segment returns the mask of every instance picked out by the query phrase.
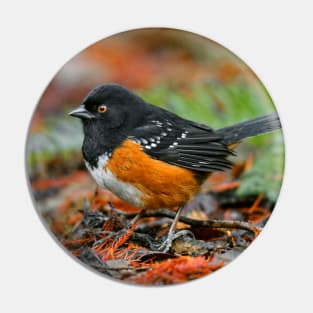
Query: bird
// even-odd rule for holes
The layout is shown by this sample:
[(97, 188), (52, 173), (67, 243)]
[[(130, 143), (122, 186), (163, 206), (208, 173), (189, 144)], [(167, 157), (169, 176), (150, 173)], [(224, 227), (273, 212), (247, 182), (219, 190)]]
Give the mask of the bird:
[(233, 147), (245, 139), (280, 129), (281, 125), (279, 117), (276, 112), (215, 130), (209, 126), (180, 117), (174, 113), (149, 103), (133, 92), (121, 85), (113, 83), (107, 83), (95, 87), (86, 96), (78, 107), (69, 113), (70, 116), (81, 119), (84, 137), (82, 147), (82, 154), (86, 167), (93, 178), (100, 187), (107, 189), (124, 201), (138, 208), (140, 212), (164, 208), (177, 211), (165, 241), (161, 244), (159, 249), (165, 252), (169, 250), (173, 241), (176, 237), (175, 228), (183, 207), (187, 204), (200, 189), (202, 183), (210, 174), (216, 171), (224, 171), (232, 168), (233, 164), (228, 157), (236, 155)]

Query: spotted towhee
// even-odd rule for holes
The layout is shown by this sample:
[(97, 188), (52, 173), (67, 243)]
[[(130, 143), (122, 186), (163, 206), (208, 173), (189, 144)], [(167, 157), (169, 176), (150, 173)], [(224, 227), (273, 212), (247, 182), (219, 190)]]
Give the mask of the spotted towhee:
[[(160, 208), (177, 209), (183, 207), (199, 189), (202, 181), (211, 173), (215, 171), (223, 171), (232, 167), (232, 163), (227, 158), (233, 154), (232, 145), (246, 138), (269, 132), (281, 128), (279, 116), (275, 113), (216, 130), (208, 126), (184, 119), (166, 110), (157, 107), (146, 102), (138, 96), (118, 84), (106, 84), (97, 87), (90, 92), (83, 101), (81, 106), (69, 113), (72, 116), (80, 118), (83, 124), (84, 138), (82, 149), (84, 159), (86, 166), (98, 185), (108, 189), (125, 201), (139, 208), (146, 209), (156, 209)], [(173, 232), (181, 209), (179, 209), (177, 216), (170, 230), (169, 236), (163, 248), (168, 249), (173, 239)]]

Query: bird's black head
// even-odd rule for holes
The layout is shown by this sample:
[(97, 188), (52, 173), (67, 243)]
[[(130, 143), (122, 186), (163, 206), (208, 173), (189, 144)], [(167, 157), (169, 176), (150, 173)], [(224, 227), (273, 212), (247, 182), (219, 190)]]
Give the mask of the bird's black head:
[(81, 119), (84, 125), (87, 124), (99, 124), (101, 128), (112, 129), (117, 129), (124, 126), (136, 126), (136, 123), (141, 115), (142, 111), (146, 109), (147, 107), (146, 103), (139, 97), (120, 85), (114, 84), (104, 84), (95, 88), (86, 96), (81, 105), (76, 109), (68, 114)]
[(83, 151), (84, 158), (90, 162), (96, 162), (97, 157), (105, 152), (110, 152), (126, 138), (133, 129), (141, 125), (151, 109), (149, 105), (142, 99), (125, 88), (116, 84), (104, 84), (93, 89), (85, 98), (80, 106), (68, 114), (81, 119), (83, 123), (84, 136)]

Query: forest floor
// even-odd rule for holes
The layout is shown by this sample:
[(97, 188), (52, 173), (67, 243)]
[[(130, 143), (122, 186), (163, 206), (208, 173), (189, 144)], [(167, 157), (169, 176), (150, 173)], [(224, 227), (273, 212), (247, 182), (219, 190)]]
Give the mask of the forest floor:
[(249, 158), (246, 162), (236, 165), (233, 170), (227, 173), (214, 173), (204, 184), (201, 192), (185, 207), (181, 218), (177, 226), (177, 231), (186, 230), (185, 234), (177, 238), (168, 252), (159, 251), (159, 246), (165, 239), (175, 213), (168, 210), (147, 211), (133, 224), (133, 220), (139, 210), (125, 203), (106, 190), (97, 188), (86, 171), (80, 170), (74, 172), (70, 175), (51, 179), (39, 179), (31, 183), (35, 198), (45, 222), (60, 243), (76, 258), (96, 271), (112, 278), (138, 284), (155, 285), (162, 285), (180, 283), (204, 276), (228, 264), (249, 246), (263, 227), (271, 213), (274, 203), (265, 198), (263, 194), (240, 197), (233, 195), (241, 183), (240, 178), (243, 172), (250, 168), (253, 160)]

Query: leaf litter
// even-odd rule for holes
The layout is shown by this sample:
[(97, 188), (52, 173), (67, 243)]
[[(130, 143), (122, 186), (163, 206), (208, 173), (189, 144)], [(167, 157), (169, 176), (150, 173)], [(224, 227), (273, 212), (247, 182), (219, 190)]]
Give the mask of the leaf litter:
[[(79, 260), (100, 273), (112, 278), (135, 284), (154, 285), (167, 285), (185, 282), (207, 275), (221, 268), (230, 262), (249, 246), (265, 224), (272, 211), (274, 204), (262, 194), (245, 196), (240, 198), (235, 193), (240, 184), (240, 168), (231, 172), (213, 174), (204, 185), (202, 191), (186, 206), (177, 226), (178, 231), (185, 230), (185, 234), (174, 241), (170, 250), (166, 254), (157, 249), (165, 239), (175, 213), (167, 210), (146, 211), (137, 221), (133, 222), (138, 210), (123, 202), (105, 189), (94, 188), (89, 176), (84, 174), (80, 171), (69, 176), (59, 178), (54, 181), (45, 180), (33, 182), (32, 186), (34, 191), (42, 191), (52, 188), (58, 188), (62, 199), (56, 209), (45, 212), (44, 217), (50, 228), (61, 243)], [(41, 199), (46, 204), (50, 201), (55, 201), (55, 195), (49, 195)]]

